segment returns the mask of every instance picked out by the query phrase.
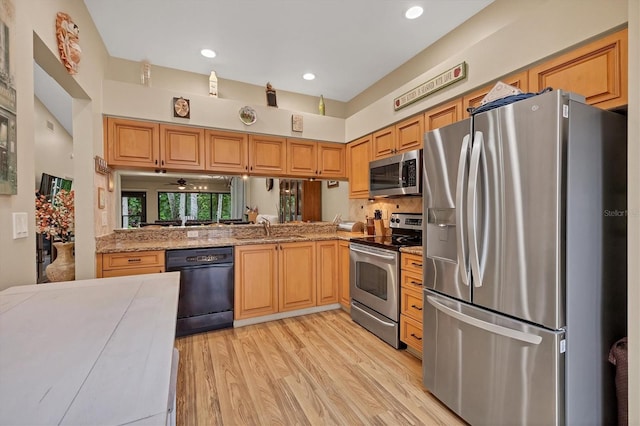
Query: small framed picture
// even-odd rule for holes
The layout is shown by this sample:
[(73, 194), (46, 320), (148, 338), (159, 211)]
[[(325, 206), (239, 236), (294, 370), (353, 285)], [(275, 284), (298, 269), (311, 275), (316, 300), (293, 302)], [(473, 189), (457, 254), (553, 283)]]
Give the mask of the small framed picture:
[(293, 114), (291, 118), (292, 118), (292, 131), (297, 132), (302, 132), (303, 130), (303, 116), (298, 114)]
[(327, 188), (334, 188), (339, 186), (339, 181), (335, 180), (330, 180), (328, 181), (327, 182)]
[(105, 189), (101, 187), (99, 187), (98, 190), (98, 208), (100, 209), (104, 209), (106, 204), (106, 200)]

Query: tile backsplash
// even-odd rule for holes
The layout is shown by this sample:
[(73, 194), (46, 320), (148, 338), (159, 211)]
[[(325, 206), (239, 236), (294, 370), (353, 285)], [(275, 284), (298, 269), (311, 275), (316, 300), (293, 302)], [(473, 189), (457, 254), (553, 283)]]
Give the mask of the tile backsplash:
[(422, 213), (422, 196), (407, 196), (395, 198), (377, 198), (372, 201), (365, 199), (349, 199), (349, 219), (355, 221), (360, 221), (365, 222), (367, 216), (372, 218), (375, 210), (381, 210), (383, 219), (388, 228), (388, 220), (391, 213)]

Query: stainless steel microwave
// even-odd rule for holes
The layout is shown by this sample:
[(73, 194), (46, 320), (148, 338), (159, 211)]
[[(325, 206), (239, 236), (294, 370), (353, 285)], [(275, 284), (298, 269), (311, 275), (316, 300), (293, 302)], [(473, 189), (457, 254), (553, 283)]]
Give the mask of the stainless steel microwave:
[(369, 193), (371, 197), (385, 196), (417, 195), (421, 194), (422, 174), (422, 150), (413, 150), (382, 159), (369, 162)]

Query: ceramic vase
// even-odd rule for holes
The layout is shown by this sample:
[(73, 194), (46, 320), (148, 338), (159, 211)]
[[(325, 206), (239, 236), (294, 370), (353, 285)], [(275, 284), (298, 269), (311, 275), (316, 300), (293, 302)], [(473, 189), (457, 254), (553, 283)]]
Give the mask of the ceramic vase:
[(73, 251), (74, 247), (74, 242), (54, 242), (53, 245), (57, 251), (57, 256), (55, 260), (46, 267), (46, 275), (49, 282), (71, 281), (75, 279), (75, 260)]

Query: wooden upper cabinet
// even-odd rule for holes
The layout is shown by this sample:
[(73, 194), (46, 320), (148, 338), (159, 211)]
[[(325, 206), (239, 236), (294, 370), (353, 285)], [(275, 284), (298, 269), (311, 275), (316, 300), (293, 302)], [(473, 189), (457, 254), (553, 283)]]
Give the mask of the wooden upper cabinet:
[(624, 29), (534, 67), (529, 70), (529, 83), (531, 91), (539, 91), (547, 87), (573, 92), (585, 96), (586, 103), (605, 109), (611, 109), (627, 105), (628, 101), (628, 49), (627, 44), (628, 30)]
[(205, 169), (209, 171), (229, 173), (247, 173), (249, 168), (248, 161), (248, 154), (249, 150), (248, 139), (248, 135), (243, 133), (227, 132), (208, 130), (205, 133)]
[(287, 174), (292, 176), (334, 178), (343, 178), (346, 176), (345, 165), (345, 145), (338, 143), (319, 142), (291, 139), (287, 139)]
[(126, 166), (134, 168), (158, 168), (160, 160), (159, 145), (159, 124), (157, 123), (116, 118), (107, 117), (106, 122), (107, 131), (106, 148), (105, 156), (109, 165), (114, 166)]
[(258, 135), (249, 135), (249, 173), (254, 174), (258, 174), (270, 176), (276, 176), (284, 174), (286, 169), (286, 138)]
[(366, 136), (351, 142), (347, 146), (347, 169), (349, 180), (349, 198), (369, 198), (369, 163), (372, 158), (372, 138), (370, 134)]
[(396, 152), (402, 152), (410, 150), (419, 149), (423, 148), (424, 128), (424, 119), (422, 114), (411, 117), (395, 125), (395, 130)]
[(346, 178), (346, 158), (345, 145), (341, 143), (336, 143), (320, 142), (317, 147), (318, 175), (322, 178)]
[(168, 125), (160, 125), (160, 166), (170, 169), (193, 170), (204, 170), (204, 147), (205, 133), (204, 129), (191, 127)]
[(460, 121), (463, 117), (463, 99), (455, 99), (455, 100), (431, 109), (425, 112), (424, 115), (425, 131), (429, 131)]
[[(470, 93), (463, 97), (462, 114), (462, 118), (466, 118), (470, 117), (468, 110), (468, 108), (475, 108), (480, 106), (482, 100), (491, 90), (495, 85), (496, 81), (490, 85), (485, 86)], [(522, 71), (522, 72), (497, 80), (518, 88), (524, 92), (528, 92), (532, 90), (529, 86), (528, 75), (527, 71)]]
[(318, 174), (317, 158), (317, 143), (313, 141), (309, 141), (293, 139), (287, 139), (287, 174), (297, 176), (315, 176)]
[(393, 154), (396, 152), (395, 129), (393, 125), (373, 133), (371, 137), (373, 153), (373, 160), (377, 159), (384, 158)]

